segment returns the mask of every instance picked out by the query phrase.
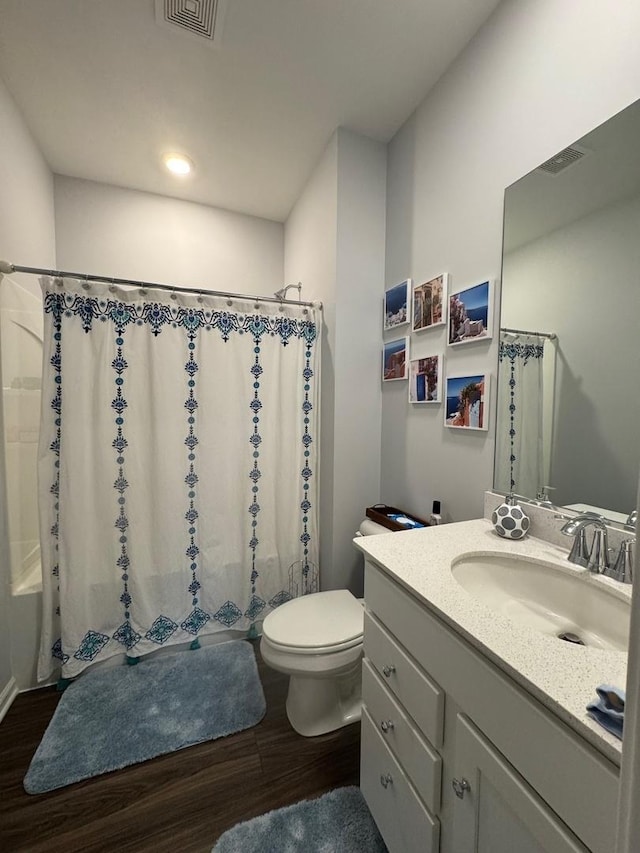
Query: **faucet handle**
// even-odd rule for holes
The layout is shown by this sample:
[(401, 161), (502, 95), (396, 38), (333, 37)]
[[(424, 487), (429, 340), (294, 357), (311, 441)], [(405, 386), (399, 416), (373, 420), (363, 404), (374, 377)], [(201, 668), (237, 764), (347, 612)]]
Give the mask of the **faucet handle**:
[(587, 566), (591, 572), (598, 573), (603, 573), (610, 568), (607, 532), (605, 525), (599, 526), (595, 529), (588, 560)]
[(637, 509), (634, 509), (628, 516), (624, 526), (628, 530), (635, 530), (637, 521)]
[(635, 539), (627, 539), (622, 541), (615, 564), (604, 571), (605, 575), (625, 584), (631, 584), (633, 580), (633, 547), (635, 543)]
[(582, 527), (577, 530), (568, 559), (573, 564), (583, 567), (587, 567), (589, 563), (590, 553), (586, 537), (586, 529)]

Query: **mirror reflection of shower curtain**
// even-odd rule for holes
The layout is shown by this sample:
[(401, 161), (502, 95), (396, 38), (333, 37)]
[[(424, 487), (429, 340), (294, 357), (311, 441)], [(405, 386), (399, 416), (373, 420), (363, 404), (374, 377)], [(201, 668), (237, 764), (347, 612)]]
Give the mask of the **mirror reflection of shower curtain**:
[(552, 406), (546, 401), (546, 397), (553, 394), (553, 376), (545, 376), (544, 352), (545, 338), (531, 334), (515, 334), (501, 331), (499, 349), (498, 404), (497, 422), (500, 426), (496, 438), (495, 488), (500, 491), (511, 492), (528, 497), (536, 497), (549, 482), (549, 454)]
[(62, 677), (72, 678), (90, 664), (124, 653), (133, 659), (164, 646), (195, 641), (202, 635), (232, 631), (254, 636), (266, 615), (286, 599), (317, 588), (318, 540), (317, 430), (319, 413), (319, 310), (314, 307), (258, 303), (209, 295), (174, 294), (175, 299), (118, 288), (84, 289), (81, 282), (66, 280), (59, 285), (44, 278), (45, 367), (39, 464), (44, 618), (38, 677), (47, 678), (55, 665), (62, 664)]

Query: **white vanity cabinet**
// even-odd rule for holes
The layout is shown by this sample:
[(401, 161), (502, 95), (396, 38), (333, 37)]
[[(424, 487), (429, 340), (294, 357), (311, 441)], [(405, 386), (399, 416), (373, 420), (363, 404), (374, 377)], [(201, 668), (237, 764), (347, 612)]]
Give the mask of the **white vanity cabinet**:
[(391, 853), (607, 853), (614, 847), (619, 769), (583, 739), (372, 561), (367, 559), (365, 573), (365, 630), (364, 637), (361, 789)]

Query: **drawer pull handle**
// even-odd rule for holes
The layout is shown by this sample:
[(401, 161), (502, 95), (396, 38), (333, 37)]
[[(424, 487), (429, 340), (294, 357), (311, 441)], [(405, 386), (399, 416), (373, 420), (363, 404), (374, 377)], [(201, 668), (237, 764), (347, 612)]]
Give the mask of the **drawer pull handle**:
[(460, 780), (454, 778), (452, 781), (452, 786), (457, 797), (463, 799), (465, 792), (470, 791), (471, 789), (468, 781), (464, 778)]
[(393, 784), (393, 780), (391, 775), (389, 773), (385, 774), (381, 774), (380, 778), (380, 782), (382, 786), (386, 789), (389, 785)]
[(391, 674), (395, 673), (395, 666), (393, 665), (385, 665), (382, 670), (385, 677), (389, 678)]
[(390, 731), (394, 729), (394, 724), (392, 720), (384, 720), (380, 722), (380, 727), (383, 733), (387, 734)]

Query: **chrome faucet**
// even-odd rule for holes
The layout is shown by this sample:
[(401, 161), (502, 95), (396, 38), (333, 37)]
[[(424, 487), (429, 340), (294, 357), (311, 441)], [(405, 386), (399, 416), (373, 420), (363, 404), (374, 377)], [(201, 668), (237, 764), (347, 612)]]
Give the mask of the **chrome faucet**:
[(635, 531), (637, 520), (637, 509), (634, 509), (628, 516), (625, 525), (625, 529), (631, 530)]
[[(590, 512), (584, 512), (566, 522), (561, 529), (561, 533), (570, 536), (574, 536), (574, 541), (568, 559), (571, 563), (587, 568), (594, 573), (601, 573), (610, 568), (609, 564), (607, 530), (603, 517), (596, 513)], [(594, 535), (590, 547), (587, 545), (586, 530), (590, 525), (595, 527)]]

